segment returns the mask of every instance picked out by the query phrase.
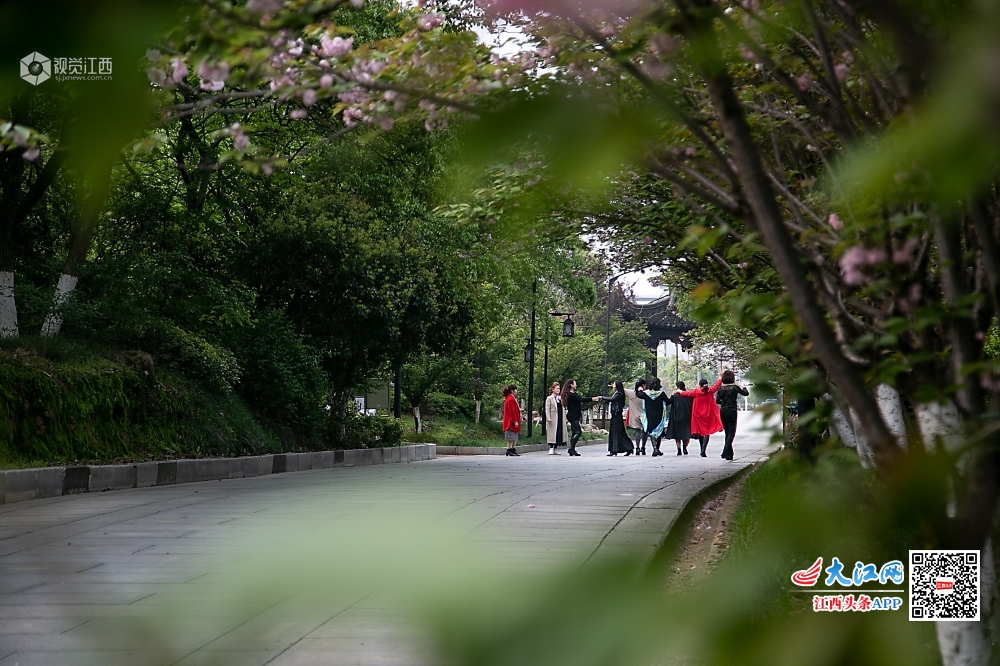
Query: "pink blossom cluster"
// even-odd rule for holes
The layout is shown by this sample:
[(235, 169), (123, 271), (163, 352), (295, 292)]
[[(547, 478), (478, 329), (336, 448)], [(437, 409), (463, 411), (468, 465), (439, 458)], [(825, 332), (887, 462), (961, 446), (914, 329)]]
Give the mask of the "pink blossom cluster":
[(656, 33), (649, 41), (649, 47), (657, 57), (665, 59), (673, 57), (677, 52), (679, 48), (679, 41), (673, 36), (663, 33)]
[(248, 0), (246, 6), (246, 10), (266, 16), (272, 15), (278, 12), (284, 5), (284, 0)]
[(328, 36), (322, 36), (320, 46), (312, 48), (314, 52), (317, 52), (325, 58), (340, 58), (346, 55), (353, 49), (354, 43), (354, 38), (350, 37), (346, 39), (338, 36), (331, 38)]
[[(149, 79), (154, 85), (165, 88), (171, 88), (185, 81), (189, 71), (187, 66), (181, 58), (175, 57), (168, 62), (168, 72), (158, 67), (153, 67), (146, 71)], [(146, 55), (151, 62), (158, 63), (162, 60), (162, 56), (160, 52), (155, 50), (149, 50)]]
[(892, 257), (892, 261), (897, 264), (904, 265), (910, 262), (914, 253), (921, 243), (917, 238), (908, 238), (903, 244), (903, 245), (894, 251)]
[(200, 89), (207, 91), (217, 91), (222, 90), (230, 73), (230, 69), (229, 64), (223, 61), (211, 65), (206, 59), (199, 66), (197, 74), (201, 78)]
[(919, 283), (912, 283), (904, 294), (897, 299), (897, 305), (902, 312), (909, 314), (915, 311), (920, 302), (922, 294), (922, 289)]
[(440, 26), (444, 23), (444, 16), (438, 13), (428, 13), (420, 16), (417, 20), (417, 26), (424, 31), (428, 31)]
[(839, 261), (844, 281), (847, 285), (858, 286), (864, 284), (867, 279), (862, 269), (886, 261), (886, 254), (881, 250), (868, 248), (860, 244), (851, 247), (841, 256)]
[(991, 372), (987, 371), (982, 375), (980, 383), (983, 388), (989, 390), (996, 392), (1000, 392), (1000, 371), (993, 371)]
[(239, 123), (235, 123), (227, 129), (227, 133), (232, 137), (234, 148), (241, 151), (246, 150), (249, 144), (249, 137)]

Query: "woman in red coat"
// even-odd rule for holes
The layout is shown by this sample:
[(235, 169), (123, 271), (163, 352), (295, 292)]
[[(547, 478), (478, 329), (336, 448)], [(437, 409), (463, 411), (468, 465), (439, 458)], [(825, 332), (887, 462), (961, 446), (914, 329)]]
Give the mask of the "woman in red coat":
[(702, 378), (697, 389), (674, 392), (682, 396), (693, 398), (691, 421), (691, 434), (700, 441), (701, 457), (707, 457), (706, 451), (710, 435), (723, 430), (718, 406), (715, 401), (714, 395), (721, 385), (721, 373), (719, 378), (713, 386), (709, 387), (706, 379)]
[(502, 424), (502, 428), (507, 447), (506, 456), (520, 456), (516, 451), (516, 445), (521, 427), (521, 410), (516, 398), (516, 386), (510, 385), (503, 389), (504, 398)]

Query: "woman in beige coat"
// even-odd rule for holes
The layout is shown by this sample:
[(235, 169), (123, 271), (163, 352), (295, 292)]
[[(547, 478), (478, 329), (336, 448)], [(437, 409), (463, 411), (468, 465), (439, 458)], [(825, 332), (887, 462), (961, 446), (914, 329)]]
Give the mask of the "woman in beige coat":
[(633, 390), (625, 389), (624, 392), (627, 399), (628, 417), (625, 423), (626, 428), (631, 429), (635, 444), (635, 455), (646, 455), (645, 446), (647, 439), (647, 435), (642, 423), (642, 416), (644, 407), (642, 398), (636, 392), (646, 389), (646, 382), (643, 378), (636, 382)]
[(555, 382), (551, 385), (545, 404), (546, 435), (549, 446), (549, 455), (558, 455), (557, 447), (564, 445), (568, 442), (568, 435), (566, 413), (566, 409), (562, 400), (559, 382)]

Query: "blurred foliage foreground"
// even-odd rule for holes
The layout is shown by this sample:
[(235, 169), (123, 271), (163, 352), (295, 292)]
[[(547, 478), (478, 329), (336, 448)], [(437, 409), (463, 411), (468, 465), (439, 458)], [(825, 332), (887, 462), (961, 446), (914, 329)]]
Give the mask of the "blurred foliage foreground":
[[(594, 562), (572, 571), (560, 562), (512, 562), (463, 537), (464, 530), (422, 517), (417, 510), (403, 507), (392, 516), (353, 513), (349, 519), (327, 520), (306, 535), (248, 552), (222, 574), (205, 578), (196, 591), (161, 607), (161, 615), (134, 617), (130, 630), (147, 637), (146, 647), (171, 651), (173, 619), (194, 611), (230, 616), (254, 615), (281, 603), (312, 618), (327, 617), (376, 592), (386, 592), (422, 624), (435, 644), (431, 663), (494, 666), (648, 664), (939, 664), (932, 624), (907, 621), (906, 611), (813, 613), (810, 594), (794, 591), (788, 576), (820, 556), (879, 563), (905, 558), (907, 545), (926, 528), (927, 515), (944, 515), (945, 482), (933, 457), (917, 457), (890, 481), (879, 480), (842, 451), (823, 451), (814, 466), (787, 452), (777, 454), (750, 476), (730, 528), (732, 546), (717, 569), (695, 587), (665, 587), (670, 558), (665, 551), (645, 571), (629, 556)], [(330, 562), (360, 562), (378, 578), (350, 575)], [(324, 512), (320, 499), (306, 500), (303, 512)], [(421, 569), (400, 565), (400, 553)]]

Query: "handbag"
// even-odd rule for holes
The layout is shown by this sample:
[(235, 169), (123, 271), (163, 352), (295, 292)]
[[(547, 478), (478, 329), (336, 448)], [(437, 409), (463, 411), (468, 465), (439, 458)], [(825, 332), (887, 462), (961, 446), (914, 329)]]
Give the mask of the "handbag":
[(626, 427), (629, 422), (630, 418), (630, 408), (626, 408), (626, 409), (623, 415), (623, 420)]

